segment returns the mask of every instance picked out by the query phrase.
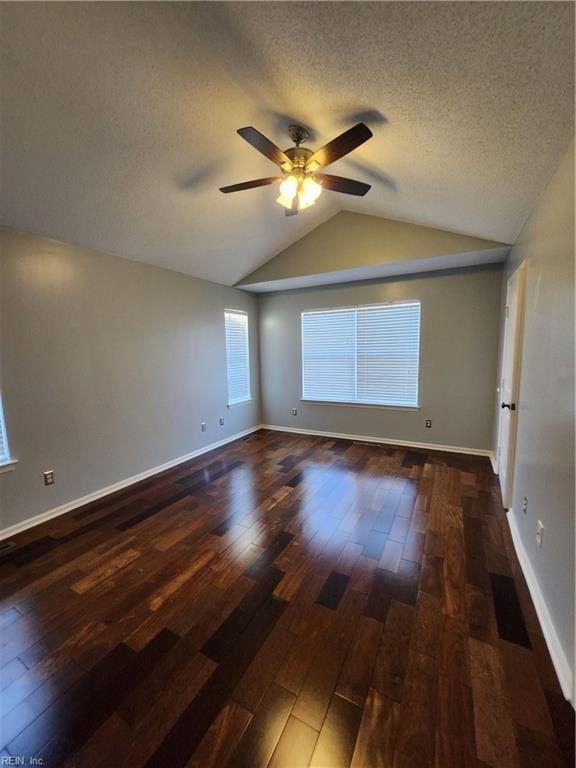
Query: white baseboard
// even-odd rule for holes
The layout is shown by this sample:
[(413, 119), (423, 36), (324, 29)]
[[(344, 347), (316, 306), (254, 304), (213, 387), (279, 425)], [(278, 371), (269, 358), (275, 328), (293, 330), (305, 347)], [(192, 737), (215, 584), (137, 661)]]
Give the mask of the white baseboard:
[(340, 439), (403, 447), (411, 447), (446, 452), (490, 457), (492, 452), (487, 449), (477, 449), (428, 443), (424, 443), (360, 435), (329, 432), (299, 428), (263, 424), (260, 428), (276, 431)]
[(91, 502), (162, 472), (236, 440), (240, 439), (261, 429), (260, 424), (253, 427), (198, 449), (190, 453), (172, 460), (143, 472), (71, 501), (30, 518), (22, 522), (0, 530), (0, 540), (11, 537), (23, 531), (66, 513)]
[(557, 676), (565, 698), (574, 703), (573, 671), (560, 642), (537, 578), (521, 538), (512, 509), (507, 512), (508, 521), (515, 550), (527, 584)]
[(492, 451), (491, 450), (489, 456), (493, 471), (495, 475), (499, 475), (496, 454)]

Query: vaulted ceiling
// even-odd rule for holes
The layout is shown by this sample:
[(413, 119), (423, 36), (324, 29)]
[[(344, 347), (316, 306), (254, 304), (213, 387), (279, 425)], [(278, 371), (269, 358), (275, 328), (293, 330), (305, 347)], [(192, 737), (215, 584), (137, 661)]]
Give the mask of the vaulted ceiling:
[[(242, 3), (0, 3), (2, 46), (2, 224), (231, 285), (343, 209), (431, 226), (496, 241), (512, 242), (559, 161), (573, 132), (573, 4), (552, 2)], [(274, 173), (274, 167), (234, 133), (239, 126), (254, 125), (284, 148), (290, 145), (286, 132), (289, 122), (300, 121), (310, 128), (317, 147), (361, 119), (372, 127), (374, 138), (330, 170), (374, 184), (365, 199), (324, 193), (315, 207), (295, 217), (285, 218), (270, 187), (224, 196), (217, 187)]]

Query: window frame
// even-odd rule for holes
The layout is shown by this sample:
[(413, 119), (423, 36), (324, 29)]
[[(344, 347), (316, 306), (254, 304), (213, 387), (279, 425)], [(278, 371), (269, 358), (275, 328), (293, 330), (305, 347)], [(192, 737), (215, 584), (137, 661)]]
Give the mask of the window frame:
[(0, 431), (3, 436), (3, 440), (6, 450), (5, 454), (0, 454), (0, 474), (12, 470), (17, 462), (18, 461), (11, 456), (10, 447), (4, 413), (3, 400), (1, 390), (0, 392)]
[[(301, 373), (301, 402), (317, 405), (337, 406), (342, 407), (373, 408), (406, 411), (416, 411), (422, 408), (420, 379), (421, 365), (421, 339), (422, 317), (422, 301), (418, 298), (407, 298), (393, 301), (351, 305), (320, 307), (302, 310), (300, 314), (300, 351)], [(351, 310), (358, 310), (409, 304), (419, 304), (418, 349), (418, 368), (416, 380), (417, 394), (416, 405), (375, 403), (359, 401), (329, 400), (318, 400), (304, 396), (304, 314), (333, 312)], [(356, 347), (355, 362), (356, 378), (355, 385), (357, 389), (358, 352)]]
[[(225, 352), (226, 380), (227, 389), (226, 396), (226, 408), (233, 408), (253, 400), (252, 391), (251, 368), (250, 343), (250, 322), (249, 313), (245, 310), (226, 308), (224, 310), (224, 330)], [(246, 319), (246, 354), (247, 372), (248, 394), (243, 399), (230, 402), (230, 384), (228, 358), (228, 340), (226, 328), (227, 324), (227, 314), (243, 315)]]

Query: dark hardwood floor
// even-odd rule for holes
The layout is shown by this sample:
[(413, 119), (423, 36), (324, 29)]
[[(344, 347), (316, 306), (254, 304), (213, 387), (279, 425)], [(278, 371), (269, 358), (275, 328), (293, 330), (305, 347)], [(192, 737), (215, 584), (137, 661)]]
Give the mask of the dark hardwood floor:
[(421, 768), (556, 768), (573, 765), (574, 717), (561, 693), (521, 572), (514, 556), (494, 476), (486, 459), (263, 431), (19, 535), (16, 547), (0, 558), (2, 650), (2, 757), (43, 757), (44, 766), (182, 768)]

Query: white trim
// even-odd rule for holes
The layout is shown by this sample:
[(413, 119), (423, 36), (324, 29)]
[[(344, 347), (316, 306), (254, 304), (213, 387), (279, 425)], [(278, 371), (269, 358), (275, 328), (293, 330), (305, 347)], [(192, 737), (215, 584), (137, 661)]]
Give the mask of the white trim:
[(495, 452), (491, 451), (490, 452), (489, 456), (493, 471), (495, 475), (498, 475), (498, 461)]
[[(526, 284), (526, 260), (509, 276), (507, 283), (504, 334), (499, 389), (500, 398), (497, 402), (501, 404), (504, 393), (504, 381), (510, 378), (510, 402), (515, 404), (515, 410), (509, 412), (507, 449), (505, 455), (502, 450), (502, 441), (503, 419), (499, 405), (497, 444), (498, 470), (499, 482), (504, 507), (508, 509), (512, 505), (515, 464), (516, 441), (517, 437), (520, 400), (520, 383), (522, 368), (522, 354), (524, 327), (524, 315)], [(511, 320), (514, 320), (513, 337), (511, 333)], [(513, 288), (516, 289), (511, 303), (510, 298)], [(511, 317), (510, 308), (514, 310)], [(509, 376), (504, 376), (508, 370)]]
[(235, 408), (235, 407), (243, 405), (249, 402), (253, 402), (255, 398), (254, 397), (250, 397), (245, 400), (240, 401), (235, 403), (225, 405), (227, 409), (230, 409)]
[(198, 449), (190, 453), (167, 462), (113, 484), (94, 492), (73, 500), (53, 509), (46, 511), (24, 521), (0, 530), (0, 540), (13, 536), (23, 531), (56, 517), (71, 511), (86, 504), (141, 481), (220, 447), (236, 440), (240, 439), (261, 429), (261, 425), (257, 425), (248, 429)]
[(410, 406), (402, 405), (389, 405), (373, 403), (336, 401), (322, 400), (315, 400), (301, 397), (299, 402), (307, 403), (313, 405), (319, 405), (338, 406), (360, 408), (375, 408), (391, 410), (406, 411), (417, 411), (421, 410), (421, 405)]
[(446, 452), (490, 457), (492, 452), (487, 449), (479, 449), (409, 441), (370, 436), (328, 432), (323, 431), (264, 424), (260, 428), (270, 430), (325, 437), (339, 439), (343, 439), (387, 445), (395, 445), (403, 447), (411, 447)]
[(0, 463), (0, 474), (8, 472), (14, 470), (15, 466), (19, 461), (16, 459), (8, 459)]
[(557, 676), (565, 698), (572, 702), (574, 701), (573, 674), (569, 661), (565, 654), (547, 606), (537, 578), (523, 543), (512, 509), (507, 512), (508, 522), (514, 547), (528, 587)]

